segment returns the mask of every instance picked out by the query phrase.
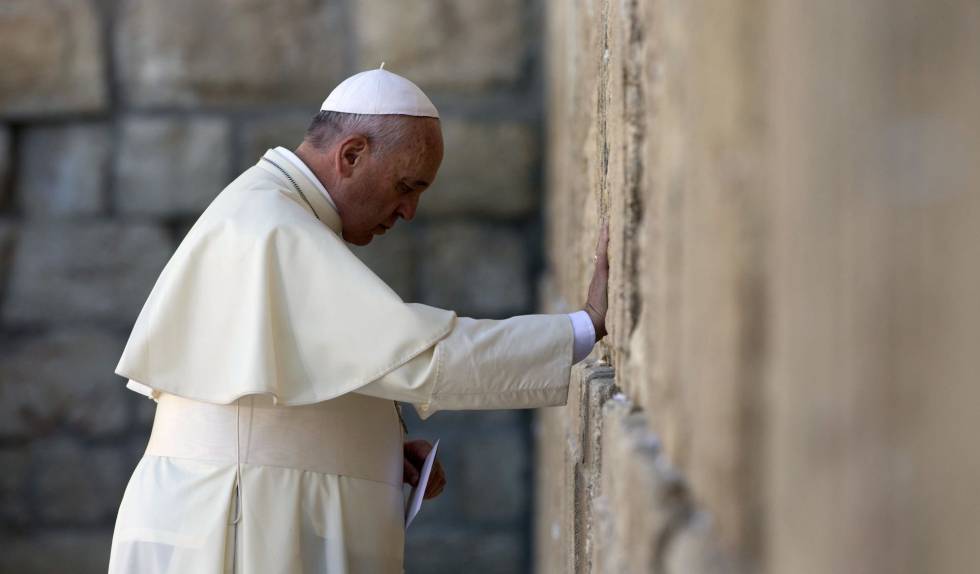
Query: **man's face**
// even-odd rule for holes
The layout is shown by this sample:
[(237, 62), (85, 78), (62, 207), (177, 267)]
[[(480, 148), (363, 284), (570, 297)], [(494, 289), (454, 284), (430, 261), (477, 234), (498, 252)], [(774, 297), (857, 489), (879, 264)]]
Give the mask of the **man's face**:
[(399, 217), (409, 221), (414, 218), (422, 192), (431, 185), (434, 180), (443, 156), (443, 145), (439, 121), (428, 117), (426, 121), (413, 121), (410, 133), (398, 147), (390, 150), (380, 157), (369, 149), (357, 159), (359, 163), (344, 182), (344, 203), (338, 206), (343, 224), (343, 239), (356, 245), (365, 245), (371, 242), (375, 235), (383, 234), (396, 223)]

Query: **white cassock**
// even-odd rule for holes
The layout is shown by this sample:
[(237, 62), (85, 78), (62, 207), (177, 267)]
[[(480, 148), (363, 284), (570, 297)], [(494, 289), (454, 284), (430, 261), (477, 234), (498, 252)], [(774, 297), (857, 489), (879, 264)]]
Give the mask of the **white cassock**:
[(158, 401), (148, 447), (128, 483), (116, 519), (109, 565), (109, 574), (200, 573), (402, 573), (404, 548), (403, 431), (395, 401), (411, 402), (423, 420), (438, 410), (529, 408), (566, 404), (570, 366), (589, 353), (595, 336), (585, 313), (524, 315), (502, 320), (477, 320), (421, 304), (404, 302), (357, 258), (340, 236), (340, 219), (323, 187), (290, 151), (272, 149), (221, 192), (193, 226), (161, 274), (136, 323), (115, 372), (129, 379), (127, 386)]

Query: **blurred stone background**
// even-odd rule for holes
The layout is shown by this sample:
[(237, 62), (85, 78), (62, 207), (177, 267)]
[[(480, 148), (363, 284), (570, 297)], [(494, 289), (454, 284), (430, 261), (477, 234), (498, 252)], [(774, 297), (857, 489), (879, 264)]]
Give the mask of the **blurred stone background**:
[[(541, 140), (540, 7), (535, 0), (445, 2), (426, 0), (395, 3), (375, 0), (0, 0), (0, 527), (0, 572), (104, 572), (113, 522), (127, 479), (146, 445), (155, 403), (133, 392), (112, 372), (131, 326), (156, 277), (188, 227), (222, 187), (274, 145), (296, 148), (310, 118), (335, 84), (352, 73), (381, 65), (417, 82), (442, 112), (447, 151), (437, 182), (422, 200), (416, 220), (357, 252), (405, 298), (453, 309), (462, 315), (497, 318), (534, 310), (541, 265), (540, 182)], [(441, 438), (440, 454), (450, 482), (442, 495), (428, 504), (407, 535), (406, 566), (409, 572), (525, 573), (530, 567), (531, 411), (441, 412), (423, 423), (406, 407), (407, 424), (414, 437)]]

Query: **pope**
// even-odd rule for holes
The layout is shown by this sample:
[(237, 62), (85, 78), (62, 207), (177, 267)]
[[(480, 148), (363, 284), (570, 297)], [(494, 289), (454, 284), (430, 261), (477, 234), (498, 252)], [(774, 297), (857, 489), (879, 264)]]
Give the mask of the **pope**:
[[(161, 273), (141, 311), (115, 371), (127, 380), (127, 387), (157, 402), (149, 443), (127, 485), (117, 515), (110, 556), (109, 573), (257, 572), (402, 573), (404, 540), (404, 482), (416, 486), (421, 465), (431, 446), (425, 441), (407, 441), (398, 401), (412, 404), (423, 420), (440, 410), (533, 408), (566, 404), (571, 366), (585, 357), (605, 332), (608, 228), (602, 226), (594, 260), (595, 267), (585, 306), (574, 313), (521, 315), (500, 320), (461, 317), (452, 311), (404, 301), (353, 254), (349, 244), (366, 245), (403, 220), (412, 221), (424, 192), (434, 183), (444, 153), (438, 110), (414, 83), (380, 68), (356, 74), (338, 85), (327, 97), (296, 150), (274, 147), (223, 189), (193, 225)], [(424, 496), (439, 495), (446, 478), (438, 460)]]

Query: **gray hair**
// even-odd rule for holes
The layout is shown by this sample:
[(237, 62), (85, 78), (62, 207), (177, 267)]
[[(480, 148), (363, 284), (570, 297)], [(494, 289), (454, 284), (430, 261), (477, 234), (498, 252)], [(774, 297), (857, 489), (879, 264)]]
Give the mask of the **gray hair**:
[(379, 115), (346, 113), (333, 111), (320, 111), (314, 117), (306, 131), (305, 140), (318, 150), (325, 150), (338, 141), (351, 135), (361, 135), (367, 138), (369, 145), (381, 156), (398, 147), (410, 132), (410, 124), (407, 117), (396, 115)]

